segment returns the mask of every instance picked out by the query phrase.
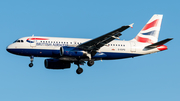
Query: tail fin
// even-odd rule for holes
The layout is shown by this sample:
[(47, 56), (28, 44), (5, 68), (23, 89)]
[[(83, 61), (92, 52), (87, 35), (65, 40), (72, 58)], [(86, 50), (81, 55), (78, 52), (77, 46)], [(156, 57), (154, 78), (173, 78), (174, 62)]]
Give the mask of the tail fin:
[(152, 43), (150, 44), (155, 43), (158, 41), (158, 38), (161, 25), (163, 15), (156, 14), (152, 16), (152, 17), (143, 28), (133, 40), (135, 40), (139, 42), (146, 43)]

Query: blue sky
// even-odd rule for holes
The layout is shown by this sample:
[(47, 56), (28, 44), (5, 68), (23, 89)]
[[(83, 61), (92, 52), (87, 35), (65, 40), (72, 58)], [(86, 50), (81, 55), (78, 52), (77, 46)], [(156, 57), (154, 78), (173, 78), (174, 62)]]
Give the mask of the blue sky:
[[(180, 23), (179, 1), (175, 0), (153, 0), (149, 1), (139, 0), (127, 0), (123, 1), (117, 0), (91, 0), (87, 1), (81, 0), (32, 0), (28, 1), (24, 0), (2, 0), (0, 3), (0, 22), (1, 44), (1, 50), (0, 87), (0, 100), (3, 101), (77, 101), (145, 101), (180, 101), (180, 80), (179, 55), (178, 53), (180, 49), (177, 44), (178, 42), (179, 44), (180, 30), (179, 31)], [(125, 40), (129, 40), (135, 37), (145, 24), (152, 16), (154, 14), (164, 14), (159, 39), (160, 40), (167, 38), (174, 38), (172, 41), (166, 44), (169, 49), (165, 51), (140, 57), (119, 60), (105, 61), (97, 61), (94, 66), (90, 67), (86, 65), (81, 67), (85, 70), (80, 76), (75, 73), (77, 67), (76, 65), (72, 65), (71, 69), (63, 70), (47, 70), (44, 66), (44, 58), (35, 58), (33, 68), (29, 68), (28, 65), (30, 61), (29, 57), (24, 57), (11, 54), (6, 51), (7, 46), (17, 39), (21, 37), (34, 35), (39, 36), (67, 37), (86, 38), (95, 38), (122, 26), (132, 24), (130, 23), (135, 23), (133, 29), (128, 29), (121, 34), (123, 34), (120, 38)]]

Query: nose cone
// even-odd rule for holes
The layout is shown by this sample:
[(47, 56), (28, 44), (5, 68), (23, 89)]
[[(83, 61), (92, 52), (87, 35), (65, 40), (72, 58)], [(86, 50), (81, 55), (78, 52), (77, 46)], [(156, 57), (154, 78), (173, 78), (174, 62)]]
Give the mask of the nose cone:
[(9, 53), (9, 51), (10, 49), (8, 45), (6, 49)]
[(11, 45), (7, 46), (6, 50), (11, 53), (14, 53), (12, 52), (13, 48), (12, 43)]

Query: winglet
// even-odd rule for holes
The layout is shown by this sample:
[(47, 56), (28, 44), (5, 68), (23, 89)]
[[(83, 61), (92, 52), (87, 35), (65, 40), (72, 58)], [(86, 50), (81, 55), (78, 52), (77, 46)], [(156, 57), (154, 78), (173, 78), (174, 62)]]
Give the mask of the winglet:
[(133, 23), (129, 25), (132, 29), (134, 24), (134, 23)]

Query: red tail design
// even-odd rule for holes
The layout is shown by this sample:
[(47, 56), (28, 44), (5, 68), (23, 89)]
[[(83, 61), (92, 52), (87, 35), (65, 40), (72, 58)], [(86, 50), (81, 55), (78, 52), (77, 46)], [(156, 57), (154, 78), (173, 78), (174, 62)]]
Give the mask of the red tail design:
[(135, 38), (138, 42), (147, 43), (151, 43), (152, 44), (153, 43), (151, 39), (147, 38), (139, 37), (141, 36), (136, 36)]
[(158, 23), (159, 19), (157, 19), (152, 22), (148, 24), (146, 24), (142, 30), (143, 31), (153, 27), (156, 27)]

